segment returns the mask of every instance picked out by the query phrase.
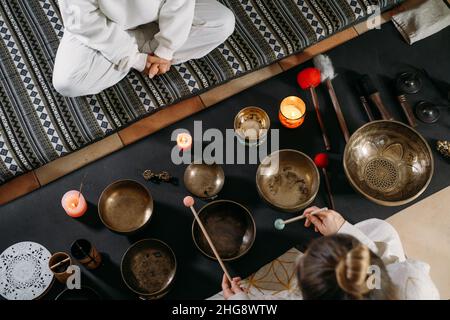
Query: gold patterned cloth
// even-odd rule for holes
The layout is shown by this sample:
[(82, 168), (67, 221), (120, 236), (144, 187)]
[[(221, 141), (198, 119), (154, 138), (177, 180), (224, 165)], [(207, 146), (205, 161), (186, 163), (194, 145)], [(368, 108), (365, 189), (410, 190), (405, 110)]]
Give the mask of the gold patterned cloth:
[[(260, 299), (269, 300), (296, 300), (303, 299), (299, 290), (298, 290), (295, 266), (298, 258), (302, 256), (301, 252), (294, 248), (292, 248), (283, 255), (266, 265), (246, 279), (242, 281), (242, 287), (248, 289), (248, 295), (251, 300), (256, 300)], [(224, 300), (222, 292), (210, 298), (210, 300)]]

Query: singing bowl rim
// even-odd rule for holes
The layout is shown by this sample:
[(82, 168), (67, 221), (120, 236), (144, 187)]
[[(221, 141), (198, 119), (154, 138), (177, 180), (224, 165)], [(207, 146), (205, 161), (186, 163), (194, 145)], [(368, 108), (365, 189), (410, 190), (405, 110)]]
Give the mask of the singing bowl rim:
[[(150, 191), (144, 185), (137, 181), (132, 179), (122, 179), (113, 182), (108, 185), (102, 192), (99, 198), (98, 203), (98, 214), (101, 221), (105, 227), (112, 231), (116, 232), (120, 234), (131, 234), (140, 230), (146, 226), (151, 220), (153, 216), (154, 212), (154, 200), (152, 195)], [(135, 229), (126, 231), (120, 230), (110, 225), (103, 219), (104, 213), (102, 209), (102, 202), (105, 200), (106, 192), (116, 185), (122, 183), (130, 183), (134, 184), (138, 186), (148, 194), (150, 201), (148, 205), (151, 211), (150, 215), (147, 219), (142, 225)]]
[[(345, 174), (352, 187), (361, 195), (367, 199), (379, 205), (391, 207), (404, 205), (413, 201), (423, 194), (423, 193), (428, 187), (433, 177), (434, 173), (435, 166), (434, 161), (434, 157), (431, 148), (426, 140), (418, 131), (411, 127), (401, 122), (394, 120), (376, 120), (365, 124), (353, 133), (345, 147), (343, 155), (343, 165)], [(397, 125), (402, 126), (408, 129), (417, 136), (420, 140), (425, 146), (428, 152), (430, 159), (430, 168), (428, 177), (426, 182), (422, 188), (415, 195), (403, 200), (393, 201), (381, 200), (371, 196), (371, 195), (364, 193), (354, 181), (351, 176), (349, 170), (347, 166), (347, 162), (349, 155), (349, 150), (352, 140), (362, 131), (366, 128), (366, 127), (376, 125), (382, 123), (393, 123)]]
[[(222, 166), (218, 164), (211, 164), (209, 165), (205, 163), (198, 164), (194, 163), (190, 163), (186, 168), (184, 172), (183, 178), (184, 184), (187, 190), (192, 194), (197, 197), (201, 199), (211, 199), (216, 197), (222, 190), (226, 180), (225, 173)], [(187, 179), (186, 177), (189, 170), (189, 169), (193, 167), (195, 165), (201, 165), (214, 166), (219, 169), (218, 170), (218, 175), (217, 173), (216, 177), (222, 177), (222, 181), (220, 187), (217, 188), (216, 192), (212, 195), (208, 197), (206, 197), (203, 195), (201, 195), (192, 191), (188, 183), (186, 183)]]
[[(256, 174), (256, 184), (258, 193), (263, 199), (267, 203), (272, 207), (276, 209), (284, 212), (291, 213), (296, 212), (305, 208), (312, 203), (317, 196), (320, 190), (321, 180), (319, 171), (316, 165), (312, 159), (306, 154), (298, 150), (292, 149), (282, 149), (272, 153), (264, 158), (260, 165), (258, 167)], [(317, 183), (317, 188), (308, 199), (302, 204), (295, 207), (289, 207), (276, 205), (271, 202), (266, 196), (264, 192), (262, 191), (259, 183), (258, 178), (261, 174), (260, 173), (262, 167), (266, 161), (276, 153), (281, 153), (290, 152), (296, 153), (304, 157), (312, 166), (314, 168), (315, 176)]]
[[(262, 140), (267, 133), (271, 126), (271, 121), (270, 117), (266, 111), (260, 107), (256, 106), (247, 106), (240, 110), (236, 115), (233, 122), (234, 126), (234, 131), (238, 137), (239, 137), (244, 140), (248, 140), (250, 142), (256, 142)], [(239, 132), (237, 124), (239, 123), (238, 120), (245, 111), (252, 110), (252, 109), (257, 111), (258, 113), (262, 115), (267, 123), (267, 127), (263, 129), (267, 130), (266, 134), (261, 136), (259, 136), (255, 139), (249, 139), (246, 137), (239, 134)]]
[[(155, 238), (146, 238), (148, 239), (143, 239), (136, 242), (129, 246), (123, 255), (121, 260), (120, 267), (121, 276), (123, 281), (130, 290), (139, 296), (145, 298), (149, 298), (154, 297), (157, 299), (161, 298), (167, 294), (172, 286), (175, 280), (178, 268), (178, 262), (175, 253), (169, 245), (163, 241)], [(126, 279), (123, 272), (125, 259), (128, 253), (135, 247), (142, 242), (157, 242), (167, 249), (170, 253), (174, 261), (174, 265), (170, 279), (164, 286), (164, 287), (157, 291), (152, 293), (144, 293), (140, 292), (131, 286)]]
[[(246, 212), (246, 216), (250, 218), (251, 223), (250, 225), (253, 230), (253, 235), (249, 244), (246, 249), (239, 254), (235, 257), (229, 258), (221, 258), (222, 260), (227, 262), (234, 261), (240, 258), (249, 252), (249, 251), (253, 246), (256, 239), (256, 235), (257, 231), (255, 221), (249, 209), (243, 205), (235, 201), (231, 200), (221, 199), (223, 200), (216, 200), (209, 203), (202, 207), (197, 213), (200, 219), (201, 214), (209, 207), (215, 204), (220, 203), (229, 203), (240, 206)], [(218, 261), (214, 255), (210, 255), (203, 250), (196, 240), (195, 233), (195, 227), (197, 223), (196, 219), (194, 219), (192, 225), (191, 232), (193, 241), (198, 250), (204, 255), (209, 258), (213, 260)], [(200, 229), (200, 233), (202, 232)]]

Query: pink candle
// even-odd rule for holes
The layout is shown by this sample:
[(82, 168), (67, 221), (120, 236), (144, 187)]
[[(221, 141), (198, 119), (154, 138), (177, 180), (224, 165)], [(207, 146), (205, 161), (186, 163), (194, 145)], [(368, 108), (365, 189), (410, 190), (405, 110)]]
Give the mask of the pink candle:
[(188, 150), (191, 148), (193, 140), (191, 135), (187, 133), (179, 133), (177, 137), (177, 144), (180, 149), (184, 151)]
[(61, 201), (62, 206), (68, 215), (72, 217), (73, 218), (78, 218), (82, 216), (86, 213), (87, 209), (87, 203), (84, 197), (79, 191), (74, 190), (66, 193), (63, 197)]

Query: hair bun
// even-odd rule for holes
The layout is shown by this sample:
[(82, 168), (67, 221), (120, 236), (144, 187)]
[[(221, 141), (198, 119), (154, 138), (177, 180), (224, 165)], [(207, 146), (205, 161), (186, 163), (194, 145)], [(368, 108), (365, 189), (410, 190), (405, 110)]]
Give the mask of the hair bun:
[(337, 281), (340, 288), (357, 299), (361, 299), (364, 295), (370, 291), (367, 285), (368, 271), (370, 264), (370, 251), (367, 246), (359, 245), (348, 252), (338, 264), (335, 269)]

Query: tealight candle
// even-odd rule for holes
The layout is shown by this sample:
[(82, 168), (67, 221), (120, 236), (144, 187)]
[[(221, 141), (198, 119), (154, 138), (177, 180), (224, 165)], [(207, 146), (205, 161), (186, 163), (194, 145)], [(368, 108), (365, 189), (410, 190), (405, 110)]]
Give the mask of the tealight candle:
[(291, 96), (286, 98), (281, 102), (279, 114), (279, 118), (283, 126), (287, 128), (297, 128), (303, 124), (306, 112), (306, 106), (303, 100), (295, 96)]
[(177, 144), (180, 149), (184, 151), (188, 150), (191, 148), (193, 140), (191, 135), (187, 133), (181, 133), (177, 135)]
[(68, 192), (63, 196), (63, 197), (61, 201), (62, 206), (68, 215), (73, 218), (78, 218), (82, 216), (86, 213), (87, 209), (87, 203), (84, 197), (79, 191), (73, 190)]

